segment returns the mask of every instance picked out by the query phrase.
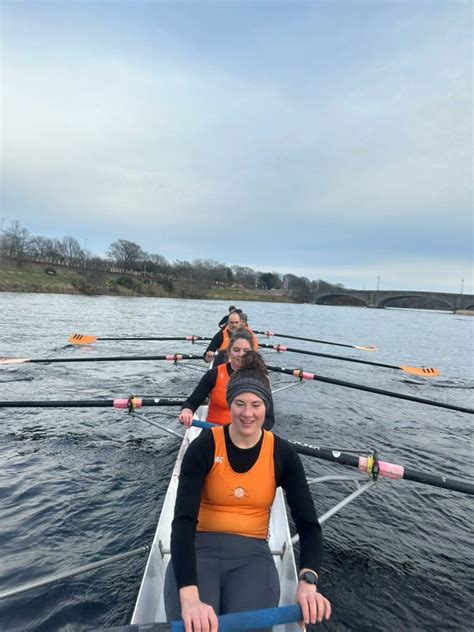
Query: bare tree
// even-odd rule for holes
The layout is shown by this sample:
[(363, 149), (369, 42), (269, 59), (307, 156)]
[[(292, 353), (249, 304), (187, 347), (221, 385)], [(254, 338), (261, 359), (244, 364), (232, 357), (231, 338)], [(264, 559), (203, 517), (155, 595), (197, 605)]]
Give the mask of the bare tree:
[(110, 246), (107, 253), (115, 262), (118, 266), (126, 270), (137, 270), (139, 262), (145, 259), (145, 253), (139, 245), (130, 241), (121, 239), (113, 242)]
[(30, 236), (29, 232), (26, 228), (22, 227), (19, 221), (16, 220), (11, 222), (10, 226), (4, 233), (2, 237), (2, 244), (5, 254), (16, 261), (17, 265), (21, 266), (29, 254), (30, 240)]
[(66, 236), (61, 239), (59, 243), (61, 254), (70, 264), (82, 262), (85, 258), (85, 254), (78, 241), (78, 240), (70, 236)]
[(232, 266), (233, 278), (234, 282), (247, 288), (253, 288), (256, 286), (256, 282), (257, 276), (255, 271), (251, 268), (236, 265)]

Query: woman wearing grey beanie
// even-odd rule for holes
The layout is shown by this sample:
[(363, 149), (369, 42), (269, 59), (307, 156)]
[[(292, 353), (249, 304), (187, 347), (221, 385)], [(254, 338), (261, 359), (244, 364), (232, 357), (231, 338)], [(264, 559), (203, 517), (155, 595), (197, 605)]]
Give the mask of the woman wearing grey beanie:
[(266, 410), (271, 400), (271, 391), (265, 365), (257, 352), (249, 351), (245, 355), (240, 369), (231, 376), (227, 388), (227, 399), (231, 414), (231, 424), (204, 431), (189, 446), (182, 463), (171, 537), (171, 563), (168, 567), (165, 583), (165, 601), (168, 620), (183, 619), (186, 631), (216, 632), (217, 628), (217, 615), (277, 606), (279, 599), (279, 578), (268, 543), (268, 529), (271, 507), (278, 486), (283, 488), (300, 541), (300, 572), (295, 599), (301, 606), (305, 623), (319, 622), (330, 617), (331, 604), (317, 589), (322, 556), (322, 534), (301, 462), (294, 448), (285, 440), (262, 428)]

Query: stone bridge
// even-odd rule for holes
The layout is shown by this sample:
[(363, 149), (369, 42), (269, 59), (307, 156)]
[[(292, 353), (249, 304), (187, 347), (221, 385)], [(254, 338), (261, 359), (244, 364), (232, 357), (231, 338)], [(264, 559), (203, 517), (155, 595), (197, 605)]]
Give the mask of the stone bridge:
[(324, 304), (331, 303), (335, 299), (347, 297), (349, 304), (377, 308), (383, 308), (392, 306), (396, 306), (397, 300), (407, 298), (414, 298), (434, 301), (439, 305), (439, 309), (447, 309), (453, 311), (461, 309), (474, 309), (474, 295), (470, 294), (414, 291), (399, 291), (395, 290), (391, 291), (383, 290), (353, 290), (341, 288), (335, 291), (321, 290), (313, 294), (313, 302), (317, 304)]

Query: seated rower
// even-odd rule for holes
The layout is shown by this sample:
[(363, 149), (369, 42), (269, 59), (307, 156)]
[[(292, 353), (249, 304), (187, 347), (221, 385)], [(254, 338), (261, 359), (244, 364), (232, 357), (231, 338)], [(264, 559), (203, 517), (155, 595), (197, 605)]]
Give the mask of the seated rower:
[(164, 590), (165, 604), (168, 620), (183, 619), (186, 631), (216, 632), (217, 628), (217, 615), (278, 606), (280, 589), (278, 575), (267, 540), (271, 506), (278, 486), (283, 488), (300, 540), (300, 568), (295, 600), (301, 606), (305, 623), (321, 622), (331, 616), (331, 603), (316, 589), (322, 554), (322, 534), (301, 462), (294, 448), (282, 438), (262, 429), (266, 410), (270, 406), (271, 394), (263, 362), (258, 353), (250, 351), (244, 355), (241, 368), (231, 376), (227, 389), (227, 399), (231, 414), (231, 425), (203, 431), (188, 447), (182, 463), (171, 537), (171, 562), (167, 567)]
[(231, 334), (241, 327), (240, 317), (238, 311), (234, 311), (229, 314), (227, 324), (223, 329), (219, 330), (212, 339), (204, 354), (204, 359), (207, 363), (211, 362), (214, 356), (216, 351), (223, 351), (227, 349), (230, 337)]
[(254, 340), (254, 350), (258, 349), (259, 345), (257, 338), (252, 330), (248, 324), (248, 315), (243, 312), (239, 315), (240, 317), (241, 327), (248, 331), (252, 336)]
[[(253, 349), (253, 340), (250, 334), (244, 330), (239, 330), (231, 336), (225, 358), (225, 363), (215, 366), (206, 372), (193, 392), (184, 403), (179, 417), (180, 421), (187, 427), (191, 425), (194, 413), (205, 400), (209, 396), (208, 422), (224, 425), (230, 423), (230, 413), (226, 398), (226, 389), (231, 375), (240, 368), (244, 354)], [(264, 429), (269, 430), (274, 426), (273, 400), (265, 418)]]
[(240, 314), (242, 311), (232, 304), (228, 309), (229, 314), (225, 316), (219, 321), (218, 325), (220, 329), (223, 329), (227, 324), (229, 315), (231, 312), (235, 311)]

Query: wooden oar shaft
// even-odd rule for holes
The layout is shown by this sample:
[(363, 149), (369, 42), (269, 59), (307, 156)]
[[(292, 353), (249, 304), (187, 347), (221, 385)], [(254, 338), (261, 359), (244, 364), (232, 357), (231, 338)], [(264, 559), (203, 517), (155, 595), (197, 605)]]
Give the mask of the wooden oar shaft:
[(356, 348), (356, 346), (347, 344), (328, 341), (316, 339), (301, 337), (292, 335), (282, 334), (274, 332), (268, 331), (261, 331), (253, 330), (255, 334), (264, 335), (268, 337), (272, 336), (291, 339), (304, 341), (335, 346), (350, 348)]
[[(377, 461), (379, 475), (386, 478), (408, 480), (464, 493), (474, 495), (474, 483), (458, 479), (450, 478), (437, 474), (420, 471), (415, 469), (382, 461)], [(368, 472), (368, 467), (369, 459), (365, 457), (302, 443), (296, 441), (288, 440), (295, 448), (297, 452), (325, 460), (339, 463), (356, 468), (363, 472)]]
[(259, 347), (268, 348), (280, 352), (286, 351), (296, 353), (313, 356), (340, 360), (350, 362), (363, 364), (386, 368), (401, 370), (399, 366), (382, 363), (367, 361), (366, 360), (336, 355), (310, 351), (287, 347), (283, 345), (274, 345), (262, 343), (259, 343)]
[(186, 397), (172, 397), (140, 398), (134, 397), (132, 398), (104, 399), (105, 400), (20, 400), (0, 401), (0, 408), (112, 408), (110, 407), (123, 409), (131, 407), (131, 409), (149, 406), (180, 406), (186, 401)]
[(404, 394), (345, 381), (313, 374), (299, 369), (289, 369), (267, 365), (267, 369), (273, 371), (288, 374), (298, 378), (315, 380), (336, 385), (386, 396), (424, 404), (470, 414), (474, 414), (474, 409), (454, 405)]

